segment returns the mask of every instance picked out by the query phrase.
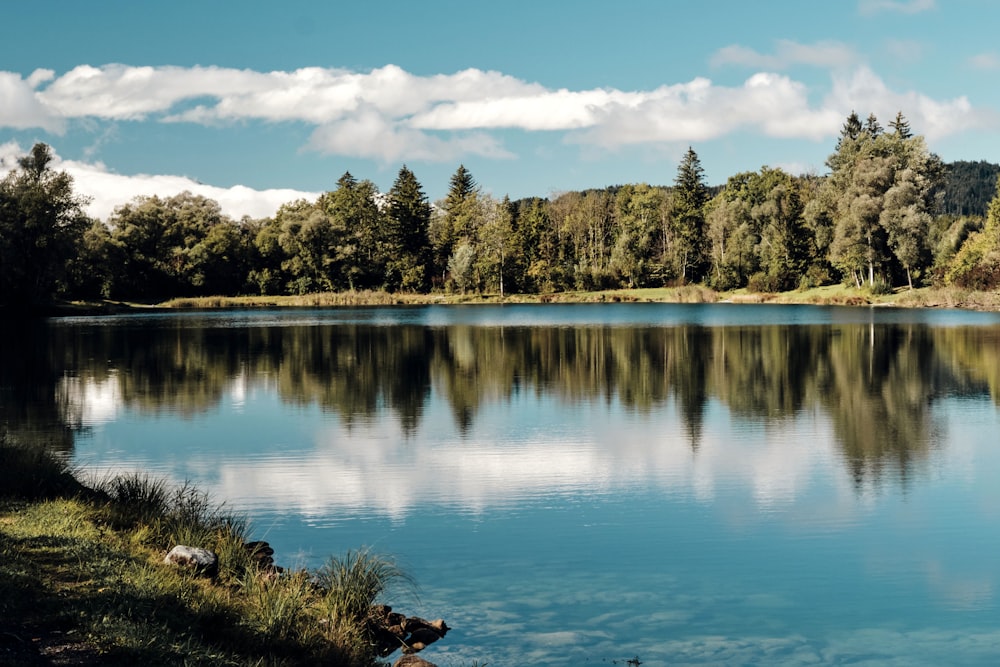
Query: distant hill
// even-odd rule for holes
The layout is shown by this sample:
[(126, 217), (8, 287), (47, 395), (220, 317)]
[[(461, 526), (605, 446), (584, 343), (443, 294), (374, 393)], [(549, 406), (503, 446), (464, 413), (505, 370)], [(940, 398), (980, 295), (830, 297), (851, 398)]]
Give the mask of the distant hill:
[(957, 161), (946, 165), (948, 169), (941, 208), (941, 214), (960, 216), (985, 216), (989, 204), (996, 192), (997, 177), (1000, 172), (1000, 165), (983, 161)]

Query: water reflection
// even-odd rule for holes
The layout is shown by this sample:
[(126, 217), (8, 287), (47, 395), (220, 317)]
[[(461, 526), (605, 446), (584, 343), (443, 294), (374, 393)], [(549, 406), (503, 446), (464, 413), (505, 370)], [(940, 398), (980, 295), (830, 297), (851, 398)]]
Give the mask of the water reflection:
[[(799, 415), (820, 415), (831, 424), (840, 456), (858, 486), (889, 473), (903, 480), (941, 439), (944, 427), (932, 409), (943, 397), (987, 397), (1000, 402), (1000, 327), (934, 327), (919, 323), (741, 326), (479, 326), (467, 323), (449, 326), (301, 323), (280, 327), (271, 319), (266, 326), (216, 326), (210, 319), (195, 326), (181, 315), (151, 323), (125, 319), (114, 325), (34, 325), (6, 330), (0, 362), (0, 408), (6, 428), (70, 446), (70, 432), (126, 411), (151, 417), (167, 414), (191, 418), (263, 386), (272, 389), (285, 405), (321, 409), (347, 430), (384, 420), (391, 414), (403, 440), (420, 427), (426, 412), (441, 400), (460, 434), (471, 434), (484, 412), (527, 396), (557, 401), (561, 407), (612, 404), (640, 415), (656, 416), (668, 410), (679, 418), (687, 448), (696, 453), (704, 442), (707, 410), (716, 403), (743, 424), (793, 423)], [(505, 419), (520, 420), (522, 412), (509, 411)]]
[[(638, 655), (646, 665), (819, 663), (994, 664), (996, 646), (1000, 496), (995, 480), (1000, 458), (995, 442), (1000, 416), (1000, 325), (905, 311), (676, 309), (651, 307), (516, 310), (508, 326), (497, 311), (415, 309), (362, 312), (178, 315), (85, 321), (59, 320), (0, 333), (0, 417), (11, 432), (68, 448), (77, 435), (77, 462), (141, 468), (198, 484), (248, 516), (288, 563), (315, 566), (330, 554), (364, 545), (404, 556), (425, 589), (426, 613), (455, 621), (440, 664), (608, 664)], [(627, 322), (612, 315), (641, 312)]]

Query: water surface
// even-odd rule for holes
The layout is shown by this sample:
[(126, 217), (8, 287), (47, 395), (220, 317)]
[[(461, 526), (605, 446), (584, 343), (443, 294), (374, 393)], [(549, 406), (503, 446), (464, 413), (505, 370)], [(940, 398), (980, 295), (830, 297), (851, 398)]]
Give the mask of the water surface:
[(250, 517), (259, 537), (270, 540), (284, 564), (316, 567), (332, 554), (363, 546), (396, 555), (421, 583), (420, 600), (397, 600), (400, 610), (446, 619), (455, 629), (425, 655), (442, 666), (488, 662), (493, 665), (644, 664), (995, 664), (1000, 648), (1000, 492), (999, 479), (1000, 315), (954, 311), (782, 306), (609, 304), (587, 305), (436, 307), (218, 312), (62, 319), (5, 334), (0, 409), (9, 427), (67, 448), (77, 463), (93, 471), (142, 468), (178, 481), (191, 480)]

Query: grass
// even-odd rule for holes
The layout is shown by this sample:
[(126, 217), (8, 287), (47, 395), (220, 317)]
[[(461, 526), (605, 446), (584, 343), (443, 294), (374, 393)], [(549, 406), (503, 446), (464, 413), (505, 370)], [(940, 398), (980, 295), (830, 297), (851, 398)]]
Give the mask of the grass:
[(539, 294), (507, 294), (502, 298), (496, 293), (447, 294), (443, 293), (419, 294), (393, 293), (369, 290), (311, 294), (298, 296), (216, 296), (173, 299), (159, 304), (131, 304), (116, 302), (68, 304), (64, 310), (71, 315), (86, 312), (118, 312), (133, 309), (235, 309), (240, 308), (370, 306), (447, 304), (544, 303), (662, 302), (667, 303), (710, 303), (714, 302), (807, 304), (818, 305), (870, 305), (912, 307), (942, 307), (1000, 311), (1000, 291), (977, 292), (950, 287), (897, 288), (880, 295), (869, 289), (834, 285), (777, 293), (757, 293), (743, 289), (720, 293), (699, 284), (677, 287), (615, 289), (596, 291), (573, 291)]
[[(391, 559), (364, 551), (349, 552), (315, 573), (299, 570), (279, 575), (258, 565), (246, 549), (247, 522), (229, 515), (189, 484), (173, 489), (159, 480), (139, 474), (105, 478), (89, 486), (79, 482), (63, 461), (42, 451), (21, 447), (0, 435), (0, 509), (0, 665), (48, 664), (38, 652), (61, 656), (64, 664), (137, 665), (342, 665), (347, 667), (379, 664), (369, 642), (361, 611), (400, 582), (413, 582)], [(165, 552), (177, 542), (208, 548), (220, 555), (220, 574), (212, 581), (162, 563)]]

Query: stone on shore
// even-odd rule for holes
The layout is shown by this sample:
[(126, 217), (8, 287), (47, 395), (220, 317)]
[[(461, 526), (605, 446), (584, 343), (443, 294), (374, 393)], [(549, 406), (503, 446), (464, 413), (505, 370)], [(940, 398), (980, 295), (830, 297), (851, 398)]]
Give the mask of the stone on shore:
[(436, 665), (414, 654), (408, 654), (400, 657), (393, 665), (393, 667), (437, 667)]
[(198, 574), (214, 578), (218, 573), (218, 556), (210, 550), (182, 545), (176, 545), (166, 556), (163, 562), (190, 569)]

